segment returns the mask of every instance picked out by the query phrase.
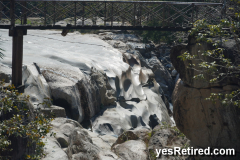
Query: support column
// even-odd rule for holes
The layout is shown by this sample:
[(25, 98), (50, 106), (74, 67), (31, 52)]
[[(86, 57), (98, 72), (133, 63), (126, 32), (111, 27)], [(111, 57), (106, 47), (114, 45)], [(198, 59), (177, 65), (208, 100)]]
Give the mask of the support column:
[(27, 34), (27, 30), (17, 29), (13, 29), (15, 30), (9, 30), (9, 36), (12, 36), (12, 84), (20, 91), (18, 92), (23, 92), (22, 79), (22, 71), (23, 53), (23, 35), (25, 35)]

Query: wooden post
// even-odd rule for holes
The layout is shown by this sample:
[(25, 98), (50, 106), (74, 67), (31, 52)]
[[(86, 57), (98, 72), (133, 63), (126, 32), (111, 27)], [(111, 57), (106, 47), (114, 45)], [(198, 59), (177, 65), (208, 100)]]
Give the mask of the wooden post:
[(110, 4), (112, 5), (111, 8), (111, 25), (113, 28), (113, 2)]
[(22, 14), (23, 16), (23, 24), (27, 24), (27, 9), (26, 11), (27, 6), (27, 2), (22, 2), (23, 8)]
[(136, 12), (136, 3), (134, 3), (133, 16), (133, 25), (135, 28), (136, 24), (135, 20)]
[(45, 0), (44, 5), (44, 26), (48, 25), (47, 24), (47, 19), (46, 15), (47, 9), (47, 2)]
[(165, 11), (166, 7), (165, 9), (166, 6), (164, 2), (163, 7), (163, 18), (162, 27), (165, 27), (165, 23), (166, 19)]
[(85, 17), (84, 13), (85, 15), (85, 4), (86, 3), (82, 2), (83, 6), (83, 10), (82, 21), (82, 26), (84, 26), (84, 21)]
[(192, 26), (193, 28), (194, 16), (194, 2), (192, 5)]
[(142, 26), (141, 22), (142, 20), (142, 3), (140, 3), (140, 8), (139, 9), (140, 11), (138, 12), (140, 12), (139, 25)]
[(106, 26), (107, 15), (106, 17), (107, 13), (106, 2), (104, 2), (104, 9), (105, 7), (104, 12), (105, 10), (104, 15), (105, 13), (104, 18), (104, 26)]
[(0, 21), (2, 18), (2, 11), (3, 13), (2, 9), (3, 11), (3, 7), (2, 4), (3, 2), (4, 1), (0, 0)]
[(23, 53), (23, 35), (25, 35), (27, 34), (27, 30), (18, 29), (14, 28), (9, 30), (9, 36), (12, 36), (12, 84), (21, 92), (23, 91), (22, 84), (22, 71)]
[(54, 13), (53, 18), (53, 25), (55, 25), (56, 21), (56, 3), (57, 2), (53, 1), (53, 15)]
[(74, 19), (75, 23), (74, 23), (76, 27), (77, 23), (77, 2), (74, 2)]
[(15, 11), (15, 0), (10, 0), (10, 14), (11, 24), (11, 28), (15, 27), (15, 13), (14, 15)]
[(13, 36), (12, 51), (12, 85), (13, 83), (15, 87), (21, 86), (22, 84), (22, 70), (23, 52), (23, 32), (21, 30), (17, 30), (17, 35), (15, 35)]
[(15, 0), (11, 0), (10, 5), (10, 11), (11, 23), (11, 27), (9, 30), (9, 36), (10, 36), (14, 37), (12, 39), (12, 84), (20, 91), (18, 92), (23, 92), (22, 82), (22, 70), (23, 52), (23, 35), (25, 35), (27, 34), (27, 30), (17, 30), (15, 27), (15, 14), (14, 16), (15, 10)]

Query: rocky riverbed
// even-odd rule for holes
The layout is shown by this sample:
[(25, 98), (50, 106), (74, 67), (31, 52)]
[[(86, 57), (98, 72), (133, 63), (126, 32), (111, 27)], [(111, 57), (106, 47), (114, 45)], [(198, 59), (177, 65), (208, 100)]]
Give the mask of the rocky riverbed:
[[(165, 54), (161, 54), (161, 50), (152, 44), (143, 44), (137, 36), (119, 31), (100, 31), (99, 34), (87, 34), (83, 35), (78, 32), (69, 33), (65, 38), (60, 35), (61, 31), (48, 31), (30, 30), (24, 38), (23, 81), (25, 88), (24, 94), (29, 95), (32, 106), (34, 108), (45, 99), (49, 97), (53, 99), (51, 107), (47, 109), (40, 105), (44, 113), (53, 112), (59, 117), (53, 123), (53, 130), (56, 134), (55, 138), (46, 137), (46, 157), (43, 159), (80, 159), (93, 159), (97, 157), (101, 159), (136, 159), (139, 155), (143, 159), (149, 159), (148, 150), (144, 138), (150, 141), (149, 135), (158, 124), (164, 123), (170, 125), (175, 124), (171, 116), (172, 108), (169, 102), (171, 102), (171, 95), (174, 88), (174, 80), (171, 74), (173, 68), (169, 60), (169, 49)], [(5, 78), (8, 83), (11, 78), (11, 39), (5, 30), (0, 30), (3, 49), (5, 56), (1, 63), (1, 78)], [(113, 146), (120, 135), (126, 132), (130, 132), (136, 136), (129, 144), (117, 144)], [(82, 145), (87, 143), (85, 150), (76, 148), (76, 145)], [(129, 156), (125, 150), (126, 145), (131, 154)], [(77, 139), (86, 139), (79, 143)], [(91, 149), (87, 155), (85, 151)], [(133, 147), (138, 145), (140, 148)]]
[[(40, 107), (45, 114), (54, 113), (57, 117), (52, 123), (52, 132), (56, 133), (55, 137), (47, 137), (43, 139), (46, 144), (44, 150), (46, 154), (43, 160), (66, 160), (70, 159), (83, 160), (99, 159), (104, 160), (120, 159), (125, 160), (147, 160), (156, 158), (156, 149), (179, 147), (185, 147), (190, 145), (189, 139), (181, 136), (172, 117), (173, 114), (179, 129), (198, 147), (210, 146), (209, 136), (205, 136), (202, 142), (200, 137), (203, 132), (207, 133), (208, 129), (201, 131), (197, 128), (194, 132), (191, 127), (198, 127), (203, 128), (209, 124), (204, 124), (204, 116), (195, 111), (200, 103), (191, 100), (193, 95), (189, 95), (185, 88), (189, 87), (188, 80), (194, 75), (187, 75), (182, 64), (178, 61), (177, 56), (185, 50), (195, 46), (190, 39), (189, 44), (175, 47), (171, 50), (169, 46), (156, 45), (152, 43), (145, 44), (141, 43), (141, 39), (135, 35), (120, 31), (101, 31), (97, 34), (82, 34), (78, 32), (68, 33), (66, 37), (61, 36), (61, 31), (51, 31), (29, 30), (28, 35), (24, 37), (23, 80), (25, 87), (24, 94), (30, 95), (31, 108)], [(5, 57), (0, 63), (0, 78), (10, 83), (11, 75), (11, 37), (8, 37), (8, 31), (0, 30), (1, 35), (1, 47), (4, 51)], [(37, 105), (45, 100), (45, 98), (53, 99), (51, 107), (47, 108), (43, 105)], [(156, 159), (176, 159), (176, 156), (162, 156)], [(184, 108), (193, 110), (190, 115), (180, 110)], [(230, 129), (236, 139), (239, 130)], [(240, 124), (234, 119), (228, 118), (229, 123)], [(202, 119), (200, 125), (189, 125), (193, 122), (197, 124), (198, 119)], [(229, 113), (237, 117), (239, 112), (232, 112)], [(177, 158), (186, 159), (187, 157), (177, 156)], [(171, 103), (174, 103), (174, 114)], [(229, 117), (227, 113), (223, 113), (225, 117)], [(178, 71), (183, 80), (179, 79)], [(193, 94), (202, 99), (201, 95)], [(194, 104), (194, 109), (188, 103)], [(232, 87), (239, 87), (237, 83)], [(218, 133), (214, 131), (211, 135)], [(228, 84), (223, 85), (229, 88)], [(232, 142), (226, 146), (231, 146)], [(209, 104), (206, 104), (207, 109)]]

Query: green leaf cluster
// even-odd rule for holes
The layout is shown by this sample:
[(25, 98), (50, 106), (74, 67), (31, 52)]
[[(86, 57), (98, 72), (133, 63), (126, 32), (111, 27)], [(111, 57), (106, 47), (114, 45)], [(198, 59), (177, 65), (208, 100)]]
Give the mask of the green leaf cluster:
[[(40, 159), (44, 155), (43, 150), (44, 142), (43, 144), (42, 140), (50, 131), (51, 127), (50, 123), (53, 118), (49, 118), (42, 114), (39, 108), (36, 110), (31, 109), (29, 105), (29, 96), (24, 96), (17, 91), (14, 86), (9, 86), (6, 88), (2, 87), (5, 85), (3, 82), (0, 82), (0, 96), (1, 94), (0, 103), (0, 159), (11, 159), (12, 148), (11, 145), (15, 142), (11, 142), (11, 137), (27, 139), (27, 146), (24, 147), (30, 147), (35, 146), (35, 151), (32, 155), (24, 154), (23, 152), (23, 157), (26, 159)], [(50, 98), (49, 100), (42, 103), (44, 105), (49, 105)]]
[[(229, 79), (237, 79), (239, 82), (240, 68), (239, 64), (240, 60), (240, 40), (239, 36), (240, 30), (240, 13), (237, 12), (233, 15), (229, 14), (216, 25), (209, 25), (205, 19), (196, 21), (193, 26), (193, 27), (189, 32), (191, 36), (195, 36), (198, 44), (201, 45), (204, 43), (208, 43), (213, 46), (213, 50), (201, 51), (200, 50), (197, 52), (201, 52), (201, 57), (193, 55), (187, 51), (178, 57), (179, 58), (184, 61), (191, 60), (197, 63), (193, 64), (189, 64), (189, 68), (195, 70), (200, 73), (192, 78), (197, 79), (205, 79), (205, 74), (212, 78), (208, 79), (210, 83), (218, 83), (224, 80)], [(216, 100), (220, 100), (223, 105), (232, 105), (240, 107), (240, 101), (239, 103), (240, 95), (240, 89), (236, 89), (230, 93), (225, 94), (219, 93), (212, 93), (210, 97), (205, 100), (210, 100), (216, 103)], [(234, 39), (236, 43), (235, 47), (234, 60), (226, 56), (226, 51), (223, 44), (229, 39)], [(240, 0), (233, 0), (236, 4), (234, 8), (227, 8), (227, 10), (231, 10), (236, 11), (240, 6)]]

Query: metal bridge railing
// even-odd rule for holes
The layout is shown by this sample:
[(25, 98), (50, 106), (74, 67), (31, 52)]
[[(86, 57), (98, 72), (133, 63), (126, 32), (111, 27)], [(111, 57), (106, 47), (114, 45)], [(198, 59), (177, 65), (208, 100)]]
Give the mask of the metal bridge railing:
[(177, 27), (189, 27), (194, 21), (204, 18), (212, 24), (218, 23), (222, 16), (222, 3), (202, 2), (183, 2), (161, 1), (102, 1), (56, 0), (0, 0), (0, 25), (24, 26), (28, 25), (33, 26), (41, 26), (58, 25), (65, 26), (68, 24), (75, 26), (86, 26), (90, 25), (107, 26), (113, 27), (114, 26), (134, 26)]

